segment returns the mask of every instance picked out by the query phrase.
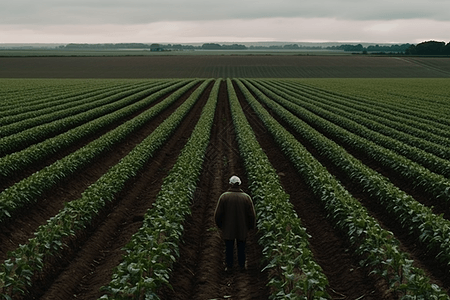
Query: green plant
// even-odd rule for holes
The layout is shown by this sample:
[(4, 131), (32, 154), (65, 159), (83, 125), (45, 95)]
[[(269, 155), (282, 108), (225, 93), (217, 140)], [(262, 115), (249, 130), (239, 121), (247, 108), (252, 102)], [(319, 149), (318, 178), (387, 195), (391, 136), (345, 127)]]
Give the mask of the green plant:
[[(328, 217), (347, 236), (349, 240), (356, 248), (355, 252), (361, 257), (361, 265), (385, 278), (392, 290), (401, 297), (406, 297), (412, 293), (417, 297), (438, 297), (435, 299), (448, 299), (448, 295), (440, 288), (431, 284), (429, 280), (420, 269), (413, 267), (408, 255), (399, 250), (399, 243), (394, 237), (392, 233), (382, 229), (380, 225), (368, 213), (362, 206), (294, 137), (273, 118), (253, 96), (241, 80), (236, 81), (247, 100), (273, 136), (275, 140), (300, 173), (323, 204), (328, 213)], [(329, 156), (338, 166), (342, 166), (342, 170), (355, 174), (360, 174), (361, 182), (367, 183), (372, 182), (379, 184), (384, 180), (373, 171), (363, 168), (361, 163), (350, 159), (348, 155), (344, 154), (341, 148), (327, 139), (304, 123), (299, 121), (294, 115), (269, 98), (254, 86), (242, 79), (264, 104), (286, 121), (324, 154)], [(400, 208), (405, 204), (406, 196), (401, 197), (397, 196), (388, 199), (399, 199), (391, 205)], [(380, 184), (372, 188), (379, 194), (390, 195), (390, 190), (384, 190)], [(446, 243), (440, 243), (440, 249), (444, 251)], [(416, 211), (409, 209), (415, 216), (420, 218)], [(433, 228), (440, 231), (439, 225)], [(380, 189), (385, 192), (380, 193)]]

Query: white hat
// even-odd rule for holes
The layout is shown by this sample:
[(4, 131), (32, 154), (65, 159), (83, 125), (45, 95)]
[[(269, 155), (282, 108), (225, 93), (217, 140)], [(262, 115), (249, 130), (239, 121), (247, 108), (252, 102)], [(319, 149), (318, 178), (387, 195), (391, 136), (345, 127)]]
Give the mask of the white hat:
[(232, 176), (229, 180), (229, 183), (235, 185), (233, 184), (237, 184), (240, 185), (241, 183), (241, 182), (240, 178), (236, 176)]

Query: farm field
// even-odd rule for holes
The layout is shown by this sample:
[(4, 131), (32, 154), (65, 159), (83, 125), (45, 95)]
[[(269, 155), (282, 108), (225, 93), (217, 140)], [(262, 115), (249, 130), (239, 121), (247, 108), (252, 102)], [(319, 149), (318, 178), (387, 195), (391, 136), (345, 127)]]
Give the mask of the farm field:
[[(2, 299), (119, 299), (158, 297), (162, 299), (355, 299), (449, 299), (450, 277), (450, 125), (449, 78), (275, 78), (236, 77), (225, 79), (210, 77), (166, 79), (162, 77), (151, 79), (67, 79), (9, 78), (0, 80), (0, 286)], [(218, 198), (228, 187), (227, 178), (235, 174), (241, 177), (244, 189), (254, 198), (258, 221), (247, 242), (248, 271), (242, 273), (236, 270), (229, 274), (224, 271), (224, 245), (214, 224), (213, 214)], [(445, 74), (445, 68), (434, 66), (429, 72)]]
[(10, 57), (0, 56), (0, 78), (229, 78), (360, 78), (450, 78), (450, 59), (446, 57), (375, 56), (367, 55), (196, 55), (117, 56), (106, 56), (102, 57), (88, 56), (60, 57)]

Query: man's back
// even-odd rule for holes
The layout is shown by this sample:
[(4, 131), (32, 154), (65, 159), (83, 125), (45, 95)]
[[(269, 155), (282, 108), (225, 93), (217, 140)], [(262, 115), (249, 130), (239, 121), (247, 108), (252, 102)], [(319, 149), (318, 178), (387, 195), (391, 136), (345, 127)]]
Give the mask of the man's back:
[(217, 226), (222, 229), (224, 239), (230, 239), (245, 240), (248, 232), (251, 229), (255, 227), (255, 213), (251, 197), (245, 193), (238, 187), (231, 187), (228, 191), (222, 194), (219, 199), (215, 214), (215, 218)]
[(233, 265), (234, 247), (236, 241), (237, 246), (238, 260), (241, 271), (246, 271), (246, 254), (245, 252), (247, 235), (249, 230), (255, 228), (256, 215), (251, 197), (240, 189), (241, 179), (236, 176), (232, 176), (229, 180), (230, 186), (229, 190), (220, 196), (214, 215), (216, 224), (222, 230), (222, 236), (225, 241), (225, 246), (226, 266), (225, 270), (230, 271)]

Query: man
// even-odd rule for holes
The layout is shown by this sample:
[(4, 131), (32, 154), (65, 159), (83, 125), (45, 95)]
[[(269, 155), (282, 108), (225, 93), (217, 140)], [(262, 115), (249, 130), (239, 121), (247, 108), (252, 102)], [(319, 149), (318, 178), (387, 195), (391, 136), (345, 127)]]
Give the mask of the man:
[(216, 224), (222, 230), (222, 236), (225, 241), (226, 263), (226, 271), (231, 270), (233, 266), (234, 254), (234, 246), (236, 240), (237, 242), (238, 262), (242, 272), (246, 269), (245, 264), (246, 260), (245, 247), (248, 231), (255, 228), (256, 215), (251, 197), (240, 189), (241, 179), (236, 176), (232, 176), (229, 180), (230, 188), (220, 196), (214, 215)]

